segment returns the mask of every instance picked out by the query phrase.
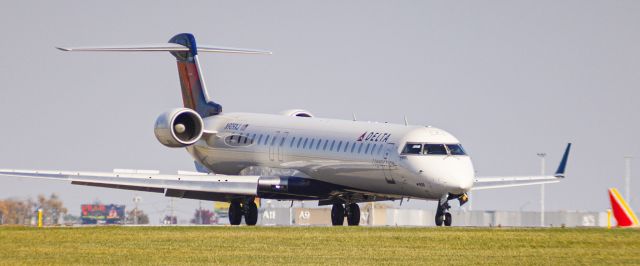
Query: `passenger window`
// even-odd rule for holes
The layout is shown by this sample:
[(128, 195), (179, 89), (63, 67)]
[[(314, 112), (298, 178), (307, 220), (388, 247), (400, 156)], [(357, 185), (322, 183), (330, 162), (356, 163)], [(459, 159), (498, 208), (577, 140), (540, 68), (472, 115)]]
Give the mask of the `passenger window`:
[(466, 153), (460, 144), (448, 144), (446, 145), (451, 155), (466, 155)]
[(377, 146), (377, 144), (374, 144), (372, 148), (371, 149), (371, 153), (369, 154), (374, 154), (374, 152)]
[(343, 152), (347, 152), (348, 146), (349, 146), (349, 142), (347, 142), (344, 147), (344, 148)]
[(326, 150), (328, 142), (328, 140), (325, 140), (323, 147), (323, 150)]
[(270, 135), (267, 135), (265, 138), (264, 145), (267, 145), (269, 141), (270, 137)]
[(351, 148), (350, 152), (353, 153), (357, 143), (354, 142), (351, 147)]
[(319, 139), (316, 146), (316, 150), (319, 150), (320, 144), (321, 146), (322, 139)]
[(260, 145), (262, 140), (263, 136), (261, 133), (258, 139), (258, 145)]
[(280, 142), (279, 146), (282, 147), (285, 142), (286, 137), (282, 137), (281, 141)]
[(290, 143), (290, 147), (293, 147), (293, 143), (295, 142), (296, 137), (293, 137)]
[(313, 149), (314, 144), (315, 140), (313, 137), (309, 145), (309, 149)]
[(342, 141), (339, 141), (339, 143), (336, 149), (337, 152), (339, 152), (342, 145)]
[(366, 155), (369, 151), (370, 143), (367, 144), (364, 154), (365, 153)]
[(444, 144), (425, 144), (425, 148), (424, 149), (423, 154), (434, 155), (447, 155), (447, 151)]
[(358, 153), (362, 153), (361, 152), (363, 146), (363, 143), (360, 143), (359, 147), (358, 148)]
[(308, 138), (305, 138), (303, 145), (303, 149), (306, 149), (308, 140)]
[(335, 140), (333, 140), (330, 147), (330, 151), (333, 151), (334, 146), (335, 142)]
[(277, 138), (277, 136), (274, 136), (274, 138), (272, 138), (271, 145), (272, 147), (275, 143)]
[(412, 143), (407, 143), (404, 148), (402, 152), (402, 154), (421, 154), (422, 150), (422, 144)]
[(381, 144), (378, 149), (377, 153), (380, 154), (382, 149), (384, 145), (382, 144)]
[(301, 142), (302, 142), (302, 138), (299, 138), (297, 143), (296, 148), (300, 148)]

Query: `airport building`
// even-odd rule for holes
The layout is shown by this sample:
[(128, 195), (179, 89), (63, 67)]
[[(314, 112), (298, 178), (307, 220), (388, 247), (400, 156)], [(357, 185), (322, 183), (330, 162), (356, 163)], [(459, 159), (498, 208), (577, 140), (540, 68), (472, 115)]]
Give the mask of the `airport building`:
[[(454, 226), (503, 227), (540, 227), (540, 212), (500, 211), (467, 211), (461, 210), (452, 212)], [(411, 209), (403, 209), (385, 206), (378, 206), (374, 209), (368, 204), (361, 207), (361, 226), (435, 226), (435, 210)], [(295, 225), (306, 226), (326, 226), (331, 225), (331, 208), (265, 208), (260, 210), (258, 225), (269, 226)], [(567, 211), (545, 212), (545, 226), (550, 227), (607, 227), (607, 212)]]

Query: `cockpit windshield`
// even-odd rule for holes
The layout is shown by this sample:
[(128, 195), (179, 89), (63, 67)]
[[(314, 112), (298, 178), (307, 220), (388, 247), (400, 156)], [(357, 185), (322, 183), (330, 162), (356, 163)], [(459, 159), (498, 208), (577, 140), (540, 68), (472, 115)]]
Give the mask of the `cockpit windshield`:
[(404, 147), (401, 154), (406, 155), (467, 155), (466, 153), (460, 144), (447, 144), (425, 143), (407, 143)]
[(444, 144), (425, 144), (423, 154), (428, 155), (446, 155), (448, 154)]
[(422, 148), (422, 144), (416, 143), (410, 143), (406, 144), (402, 152), (402, 154), (421, 154)]
[(466, 153), (460, 144), (448, 144), (446, 145), (451, 155), (466, 155)]

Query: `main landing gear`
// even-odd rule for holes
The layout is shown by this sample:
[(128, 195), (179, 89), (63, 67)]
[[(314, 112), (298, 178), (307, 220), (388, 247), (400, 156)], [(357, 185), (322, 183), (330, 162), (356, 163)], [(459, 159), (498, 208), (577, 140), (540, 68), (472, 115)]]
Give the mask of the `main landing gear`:
[(452, 226), (452, 216), (449, 210), (452, 207), (448, 203), (449, 200), (454, 199), (458, 199), (461, 207), (468, 201), (468, 197), (466, 193), (460, 195), (452, 195), (448, 194), (444, 196), (439, 200), (437, 210), (436, 209), (435, 222), (436, 226)]
[(257, 224), (258, 214), (258, 209), (256, 204), (253, 199), (244, 202), (238, 201), (232, 201), (230, 205), (228, 214), (229, 218), (229, 223), (232, 225), (240, 225), (243, 215), (245, 218), (245, 223), (250, 226), (253, 226)]
[(331, 214), (332, 226), (342, 226), (344, 223), (344, 218), (347, 217), (347, 222), (349, 226), (358, 226), (360, 221), (360, 210), (359, 205), (355, 203), (345, 204), (338, 203), (334, 203), (332, 207)]

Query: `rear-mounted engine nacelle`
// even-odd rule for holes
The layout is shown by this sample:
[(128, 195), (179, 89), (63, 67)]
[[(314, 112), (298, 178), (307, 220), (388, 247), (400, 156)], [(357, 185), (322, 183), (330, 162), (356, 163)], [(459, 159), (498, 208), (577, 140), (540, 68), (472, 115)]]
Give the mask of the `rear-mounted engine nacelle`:
[(290, 110), (286, 110), (281, 112), (282, 115), (296, 117), (308, 117), (310, 118), (315, 116), (310, 112), (306, 110), (298, 109), (292, 109)]
[(192, 110), (187, 108), (179, 108), (164, 113), (159, 116), (156, 121), (154, 131), (155, 135), (159, 142), (168, 147), (185, 147), (193, 144), (199, 140), (203, 134), (204, 124), (202, 119), (199, 114)]

